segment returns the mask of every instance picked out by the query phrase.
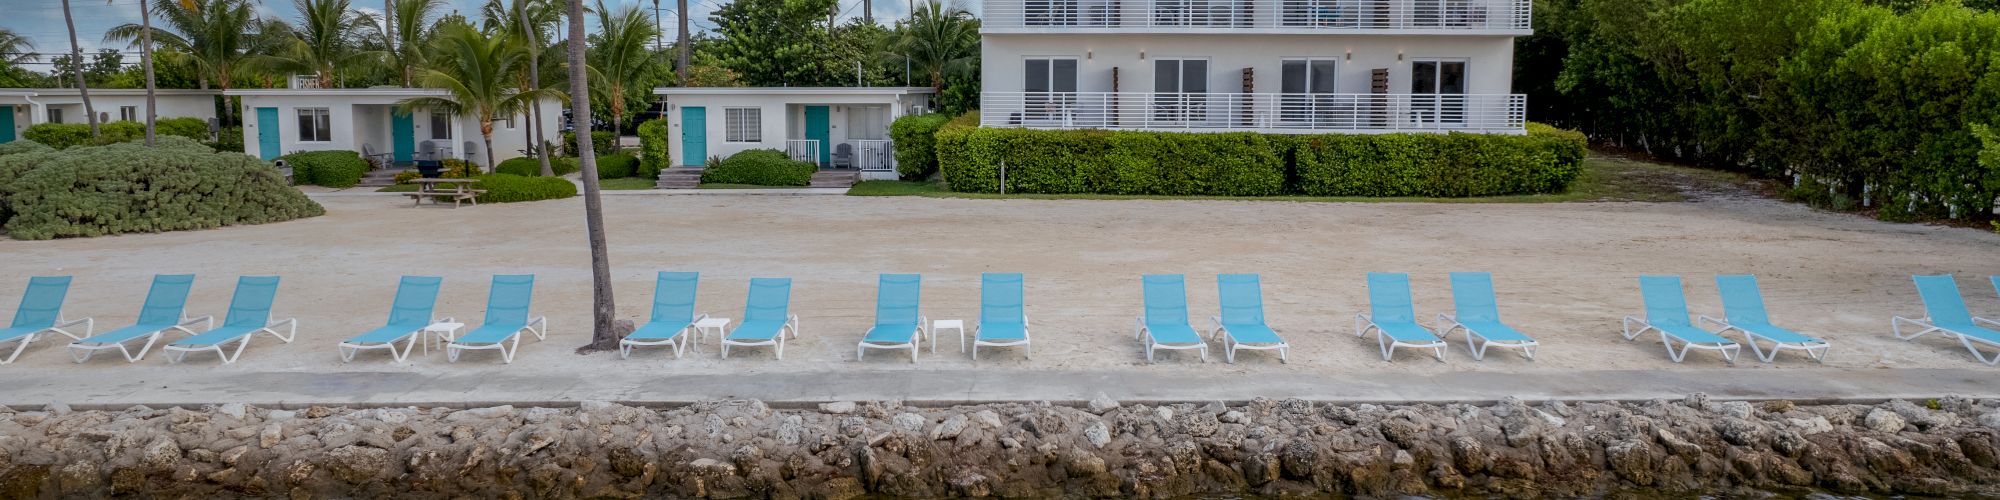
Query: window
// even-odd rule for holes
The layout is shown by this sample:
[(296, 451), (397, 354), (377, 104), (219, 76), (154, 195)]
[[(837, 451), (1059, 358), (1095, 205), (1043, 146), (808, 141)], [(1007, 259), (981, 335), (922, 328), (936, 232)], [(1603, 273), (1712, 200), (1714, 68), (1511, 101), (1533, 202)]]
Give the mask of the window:
[(761, 135), (761, 108), (725, 108), (725, 142), (742, 143), (749, 143), (762, 142)]
[(1467, 63), (1462, 60), (1440, 60), (1415, 60), (1412, 67), (1412, 107), (1418, 121), (1426, 123), (1444, 123), (1463, 124), (1466, 117), (1466, 83)]
[(138, 121), (137, 106), (122, 106), (119, 108), (120, 120), (123, 121)]
[(1330, 59), (1301, 59), (1284, 59), (1281, 64), (1281, 84), (1282, 101), (1281, 118), (1288, 121), (1321, 121), (1334, 114), (1339, 103), (1334, 95), (1336, 89), (1337, 61)]
[(516, 120), (515, 115), (510, 114), (503, 118), (504, 126), (507, 129), (511, 130), (516, 128)]
[(60, 124), (64, 123), (63, 118), (63, 110), (58, 108), (48, 108), (48, 123)]
[(433, 111), (430, 115), (430, 129), (431, 139), (436, 140), (450, 140), (452, 137), (452, 116), (449, 112)]
[(1026, 119), (1033, 120), (1066, 119), (1070, 116), (1069, 108), (1075, 104), (1078, 87), (1079, 62), (1074, 58), (1032, 58), (1026, 60), (1024, 91), (1028, 92), (1025, 97)]
[(301, 108), (297, 110), (298, 120), (298, 142), (331, 142), (331, 134), (330, 111), (325, 108)]
[(1208, 61), (1204, 59), (1177, 59), (1155, 58), (1154, 63), (1155, 94), (1154, 98), (1155, 120), (1181, 121), (1198, 120), (1205, 116), (1208, 78), (1207, 67)]

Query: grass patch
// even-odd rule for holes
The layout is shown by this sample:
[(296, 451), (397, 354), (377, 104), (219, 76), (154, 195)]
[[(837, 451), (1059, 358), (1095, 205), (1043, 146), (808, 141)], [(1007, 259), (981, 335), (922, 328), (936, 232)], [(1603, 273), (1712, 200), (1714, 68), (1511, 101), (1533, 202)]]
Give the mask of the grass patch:
[(657, 182), (656, 180), (639, 177), (626, 177), (622, 178), (603, 179), (598, 182), (601, 190), (636, 190), (655, 189)]
[(698, 185), (698, 189), (803, 189), (806, 187), (800, 186), (773, 186), (746, 184), (714, 183), (702, 183)]
[(1438, 203), (1547, 203), (1570, 202), (1678, 202), (1690, 199), (1691, 195), (1706, 192), (1747, 190), (1749, 180), (1740, 174), (1657, 163), (1616, 156), (1593, 154), (1584, 161), (1584, 170), (1568, 191), (1562, 193), (1461, 198), (1397, 197), (1322, 197), (1300, 196), (1244, 197), (1075, 194), (1019, 194), (963, 193), (947, 191), (938, 183), (895, 181), (861, 181), (846, 193), (851, 196), (919, 196), (941, 198), (986, 199), (1107, 200), (1141, 199), (1146, 200), (1254, 200), (1316, 202), (1415, 202)]

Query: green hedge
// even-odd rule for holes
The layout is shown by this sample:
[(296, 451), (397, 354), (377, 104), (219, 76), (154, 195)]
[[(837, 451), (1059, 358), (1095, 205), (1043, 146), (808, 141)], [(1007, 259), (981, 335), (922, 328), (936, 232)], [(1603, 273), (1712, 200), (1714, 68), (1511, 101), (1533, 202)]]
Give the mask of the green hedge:
[(59, 156), (58, 150), (32, 141), (20, 140), (4, 145), (0, 145), (0, 224), (4, 224), (10, 216), (9, 187), (15, 180), (44, 163)]
[(483, 203), (506, 203), (568, 198), (577, 195), (575, 184), (566, 179), (558, 177), (534, 177), (501, 173), (475, 176), (480, 181), (474, 188), (486, 191), (477, 196), (477, 201)]
[(951, 121), (951, 116), (940, 114), (909, 115), (895, 120), (890, 127), (890, 135), (895, 147), (894, 151), (898, 172), (904, 180), (922, 180), (937, 172), (938, 168), (935, 144), (935, 136), (937, 131)]
[(201, 141), (211, 141), (208, 122), (200, 118), (186, 117), (157, 119), (155, 123), (156, 139), (161, 136), (174, 136)]
[(753, 149), (737, 153), (704, 169), (701, 183), (740, 184), (771, 186), (808, 186), (817, 167), (811, 163), (792, 160), (784, 152), (771, 149)]
[[(595, 152), (599, 155), (603, 155), (613, 152), (617, 145), (617, 136), (611, 131), (592, 131), (591, 136), (591, 141)], [(574, 131), (562, 133), (562, 150), (565, 156), (576, 157), (579, 153), (576, 148), (576, 137)]]
[(86, 124), (69, 124), (43, 123), (27, 127), (21, 134), (22, 138), (58, 149), (64, 149), (75, 146), (87, 144), (91, 141), (90, 130)]
[(631, 154), (620, 152), (597, 157), (598, 179), (611, 179), (631, 177), (637, 172), (641, 160)]
[[(4, 144), (0, 144), (0, 156), (23, 153), (42, 152), (54, 151), (55, 149), (44, 144), (30, 140), (17, 140)], [(0, 182), (4, 182), (4, 178), (0, 178)]]
[(1580, 173), (1585, 144), (1580, 134), (1533, 125), (1526, 136), (1474, 134), (1414, 134), (1290, 136), (1247, 133), (1170, 133), (1092, 130), (1072, 131), (976, 128), (976, 118), (955, 120), (936, 134), (938, 159), (949, 189), (968, 192), (998, 192), (1000, 164), (1006, 163), (1007, 193), (1256, 196), (1295, 194), (1322, 196), (1426, 196), (1453, 197), (1560, 192)]
[(371, 165), (356, 152), (348, 151), (329, 150), (292, 153), (278, 158), (293, 169), (293, 182), (299, 185), (315, 185), (334, 188), (346, 188), (355, 186), (368, 171)]
[[(91, 137), (88, 124), (63, 124), (45, 123), (31, 126), (22, 132), (23, 138), (61, 149), (84, 145), (121, 143), (144, 138), (144, 123), (129, 121), (115, 121), (100, 124), (100, 137), (94, 141)], [(158, 119), (155, 123), (156, 136), (177, 136), (203, 141), (210, 140), (207, 122), (199, 118), (184, 117)]]
[(241, 127), (228, 127), (221, 130), (217, 135), (214, 141), (210, 144), (213, 149), (224, 152), (236, 152), (240, 153), (244, 151), (244, 142), (243, 131)]
[(671, 154), (667, 123), (665, 119), (655, 119), (642, 124), (636, 129), (641, 142), (640, 163), (634, 176), (650, 179), (658, 178), (661, 171), (673, 165)]
[[(494, 173), (507, 174), (532, 177), (540, 176), (540, 163), (536, 158), (518, 157), (502, 161)], [(580, 167), (577, 159), (572, 157), (559, 157), (551, 159), (551, 168), (557, 177), (567, 175), (578, 171)]]
[(258, 159), (237, 153), (214, 153), (188, 147), (151, 148), (135, 144), (83, 147), (57, 152), (11, 155), (3, 159), (32, 158), (40, 160), (2, 190), (14, 215), (4, 224), (10, 237), (27, 240), (196, 229), (274, 222), (324, 214), (324, 209), (298, 191), (285, 185), (281, 173)]

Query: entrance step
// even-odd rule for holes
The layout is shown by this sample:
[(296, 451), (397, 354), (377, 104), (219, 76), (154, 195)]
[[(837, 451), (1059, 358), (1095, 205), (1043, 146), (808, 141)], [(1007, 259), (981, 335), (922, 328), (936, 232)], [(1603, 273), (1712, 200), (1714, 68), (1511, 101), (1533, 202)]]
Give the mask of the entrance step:
[(394, 184), (394, 176), (406, 170), (392, 169), (385, 169), (373, 170), (365, 174), (360, 180), (359, 187), (386, 187)]
[(662, 170), (656, 182), (656, 189), (694, 189), (698, 187), (703, 169), (696, 167), (675, 167)]
[(818, 188), (850, 188), (860, 180), (860, 173), (853, 171), (818, 171), (813, 176), (809, 187)]

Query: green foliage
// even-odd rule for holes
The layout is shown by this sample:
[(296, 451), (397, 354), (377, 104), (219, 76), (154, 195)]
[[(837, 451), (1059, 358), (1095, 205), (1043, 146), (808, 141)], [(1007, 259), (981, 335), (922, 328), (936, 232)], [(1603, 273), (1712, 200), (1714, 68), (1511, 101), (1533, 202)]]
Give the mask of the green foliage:
[(534, 201), (567, 198), (576, 195), (576, 185), (566, 179), (555, 177), (532, 177), (501, 173), (476, 176), (480, 181), (474, 188), (486, 191), (476, 197), (478, 202), (485, 203), (500, 203)]
[(895, 120), (891, 125), (889, 133), (895, 147), (894, 152), (900, 176), (905, 179), (918, 180), (926, 178), (938, 171), (937, 156), (935, 148), (935, 136), (938, 130), (951, 120), (951, 116), (934, 113), (930, 114), (905, 116)]
[(356, 186), (369, 169), (369, 164), (357, 152), (330, 150), (292, 153), (278, 158), (293, 169), (293, 180), (296, 185), (315, 185), (334, 188), (346, 188)]
[(479, 174), (478, 170), (475, 165), (470, 162), (459, 159), (448, 158), (440, 161), (442, 169), (440, 174), (440, 178), (456, 179), (473, 177)]
[[(21, 133), (23, 138), (59, 149), (83, 145), (99, 145), (144, 140), (144, 123), (129, 121), (115, 121), (100, 124), (100, 138), (92, 140), (88, 124), (78, 123), (41, 123), (29, 127)], [(205, 120), (197, 118), (168, 118), (155, 120), (156, 136), (176, 136), (205, 141), (209, 139), (208, 126)], [(240, 143), (240, 130), (236, 139)]]
[[(540, 163), (536, 158), (524, 157), (517, 157), (501, 162), (495, 172), (505, 174), (531, 177), (540, 176)], [(580, 167), (577, 159), (573, 157), (557, 157), (551, 159), (551, 168), (556, 176), (559, 177), (579, 171)]]
[(749, 86), (802, 86), (825, 85), (829, 72), (821, 65), (846, 64), (850, 75), (852, 63), (825, 57), (824, 48), (830, 45), (829, 29), (824, 23), (835, 0), (739, 0), (726, 3), (712, 13), (711, 20), (722, 37), (706, 55), (716, 64), (737, 74)]
[(14, 154), (38, 152), (46, 152), (53, 151), (56, 149), (44, 144), (30, 140), (17, 140), (4, 144), (0, 144), (0, 156), (5, 156)]
[(399, 185), (411, 183), (414, 179), (421, 178), (422, 173), (415, 171), (403, 171), (394, 175), (392, 179), (394, 183)]
[(135, 143), (76, 148), (60, 152), (13, 155), (5, 159), (37, 156), (41, 161), (4, 188), (13, 216), (5, 222), (10, 236), (27, 240), (196, 229), (274, 222), (324, 214), (323, 209), (296, 190), (284, 185), (282, 175), (262, 161), (240, 154), (207, 152), (191, 148), (150, 148)]
[(58, 151), (31, 141), (16, 141), (0, 147), (0, 224), (4, 224), (12, 212), (8, 200), (9, 186), (16, 180), (25, 174), (59, 155)]
[(21, 134), (23, 139), (50, 146), (56, 149), (66, 149), (70, 147), (89, 143), (91, 139), (89, 127), (85, 124), (70, 124), (42, 123), (27, 127)]
[(1263, 196), (1294, 194), (1318, 196), (1417, 196), (1456, 197), (1561, 192), (1580, 174), (1586, 145), (1580, 134), (1535, 125), (1527, 136), (1471, 134), (1421, 134), (1278, 136), (1247, 133), (1169, 133), (1114, 131), (1060, 131), (976, 128), (976, 118), (954, 121), (937, 133), (937, 156), (950, 190), (987, 193), (1000, 191), (1000, 165), (1005, 164), (1006, 193), (1161, 195)]
[(658, 178), (660, 172), (673, 164), (670, 151), (667, 120), (655, 119), (641, 124), (637, 131), (641, 144), (641, 151), (640, 164), (634, 176), (651, 179)]
[(155, 120), (156, 139), (160, 136), (176, 136), (201, 141), (207, 141), (211, 139), (207, 121), (199, 118), (186, 117), (168, 118)]
[(597, 173), (599, 179), (610, 179), (632, 177), (637, 170), (640, 162), (638, 158), (628, 153), (620, 152), (597, 157)]
[[(591, 136), (591, 141), (594, 152), (599, 155), (612, 153), (617, 148), (617, 135), (610, 131), (592, 131)], [(580, 155), (576, 148), (577, 142), (574, 131), (564, 131), (562, 135), (562, 152), (564, 156), (575, 157)]]
[[(155, 139), (154, 147), (163, 148), (192, 149), (201, 152), (215, 152), (215, 150), (207, 144), (196, 139), (173, 135), (158, 135)], [(136, 139), (127, 143), (144, 145), (144, 139)]]
[(236, 152), (240, 153), (244, 151), (244, 142), (243, 131), (241, 127), (225, 127), (217, 134), (215, 142), (209, 144), (214, 150), (225, 152)]
[(711, 165), (703, 171), (701, 182), (705, 184), (741, 184), (767, 186), (808, 186), (817, 167), (811, 163), (792, 160), (784, 152), (770, 149), (753, 149), (743, 151), (719, 161), (711, 161)]

